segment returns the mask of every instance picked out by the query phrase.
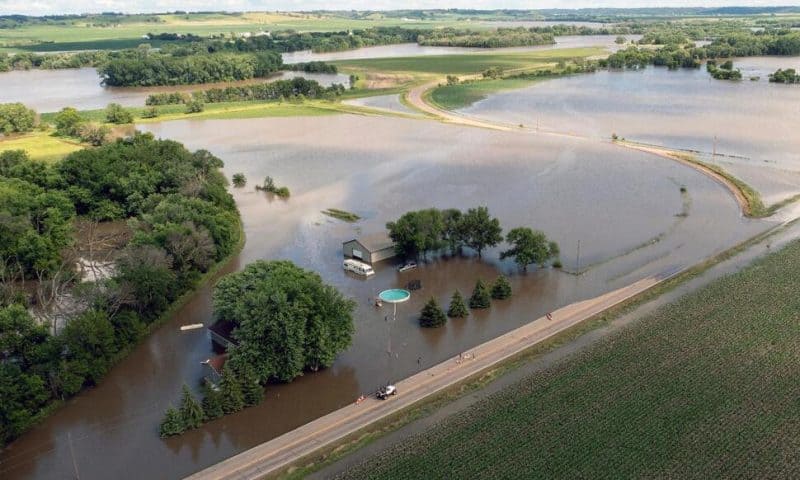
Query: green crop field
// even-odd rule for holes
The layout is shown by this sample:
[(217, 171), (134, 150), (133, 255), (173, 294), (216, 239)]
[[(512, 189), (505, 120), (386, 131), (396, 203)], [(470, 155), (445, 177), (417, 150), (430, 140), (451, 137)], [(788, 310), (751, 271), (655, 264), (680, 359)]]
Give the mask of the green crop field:
[(430, 100), (437, 105), (445, 109), (452, 110), (466, 107), (485, 98), (490, 94), (502, 91), (523, 88), (542, 79), (518, 79), (510, 78), (508, 79), (482, 80), (478, 81), (466, 82), (455, 85), (443, 85), (432, 90), (430, 94)]
[(474, 29), (489, 28), (478, 25), (468, 24), (449, 17), (433, 20), (404, 20), (400, 18), (389, 18), (378, 15), (367, 19), (358, 19), (332, 15), (261, 13), (254, 12), (241, 14), (212, 14), (158, 15), (158, 22), (140, 20), (133, 16), (115, 25), (97, 25), (80, 19), (68, 24), (33, 24), (10, 29), (0, 29), (0, 47), (9, 50), (55, 51), (97, 49), (113, 49), (134, 47), (142, 43), (150, 43), (157, 47), (161, 42), (152, 42), (141, 37), (148, 33), (189, 33), (201, 36), (248, 32), (288, 30), (311, 31), (343, 31), (381, 26), (400, 26), (410, 28), (436, 28), (446, 26), (468, 26)]
[(331, 62), (346, 70), (365, 70), (385, 72), (404, 72), (438, 74), (468, 74), (481, 72), (491, 67), (500, 67), (506, 70), (517, 70), (533, 68), (547, 64), (555, 64), (561, 61), (568, 61), (578, 58), (585, 58), (602, 54), (606, 51), (601, 48), (589, 48), (556, 49), (509, 53), (484, 53), (406, 57), (348, 60)]
[(62, 158), (72, 152), (84, 148), (81, 145), (72, 141), (53, 136), (47, 132), (39, 131), (8, 139), (0, 140), (0, 153), (7, 150), (25, 150), (32, 159), (47, 162), (54, 162)]
[(475, 405), (351, 470), (342, 478), (401, 479), (436, 478), (510, 479), (525, 478), (800, 478), (800, 242), (796, 242), (740, 272), (721, 279), (665, 307), (594, 346)]

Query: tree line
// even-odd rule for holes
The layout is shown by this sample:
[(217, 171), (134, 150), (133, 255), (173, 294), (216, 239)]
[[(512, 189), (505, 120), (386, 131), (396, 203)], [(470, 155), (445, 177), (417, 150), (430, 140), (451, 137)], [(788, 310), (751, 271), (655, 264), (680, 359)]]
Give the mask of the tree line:
[(303, 374), (332, 366), (335, 356), (350, 345), (354, 331), (352, 316), (356, 302), (346, 298), (333, 287), (324, 283), (316, 273), (302, 269), (288, 261), (257, 261), (248, 265), (240, 272), (229, 274), (219, 281), (213, 293), (214, 313), (218, 320), (235, 324), (232, 335), (236, 346), (230, 347), (220, 382), (216, 385), (203, 381), (203, 402), (197, 402), (185, 386), (180, 409), (168, 408), (161, 425), (161, 436), (178, 435), (188, 429), (197, 428), (204, 422), (261, 402), (264, 385), (271, 381), (288, 382)]
[[(0, 153), (0, 243), (2, 286), (0, 290), (0, 445), (13, 440), (49, 412), (61, 401), (78, 393), (84, 386), (97, 384), (112, 365), (136, 344), (174, 300), (194, 286), (213, 265), (233, 252), (240, 239), (239, 215), (220, 170), (223, 162), (206, 151), (188, 152), (181, 144), (138, 133), (132, 137), (97, 148), (73, 152), (55, 165), (30, 160), (22, 150)], [(78, 221), (94, 225), (103, 220), (126, 220), (129, 239), (115, 255), (113, 273), (94, 282), (81, 282), (74, 267), (82, 245), (76, 243), (75, 225)], [(34, 302), (39, 312), (57, 308), (54, 290), (68, 290), (79, 307), (62, 326), (33, 319), (28, 309)]]
[(187, 103), (193, 99), (206, 103), (213, 103), (239, 101), (253, 101), (258, 100), (265, 101), (287, 99), (301, 96), (312, 99), (317, 98), (332, 99), (341, 95), (346, 89), (343, 85), (335, 84), (328, 87), (323, 87), (316, 81), (300, 77), (291, 79), (249, 85), (233, 86), (196, 91), (191, 94), (173, 92), (152, 94), (148, 96), (145, 103), (150, 106)]
[(487, 207), (469, 208), (466, 212), (455, 209), (440, 210), (432, 208), (404, 213), (398, 220), (386, 224), (389, 235), (394, 243), (397, 254), (407, 258), (427, 258), (427, 253), (447, 248), (451, 254), (458, 254), (466, 247), (475, 251), (479, 257), (486, 248), (495, 247), (504, 240), (512, 247), (500, 253), (501, 259), (512, 258), (523, 270), (532, 264), (543, 265), (560, 254), (557, 243), (549, 240), (544, 233), (525, 227), (518, 227), (511, 230), (503, 237), (499, 219), (491, 216)]
[(496, 48), (522, 46), (549, 45), (555, 44), (555, 39), (553, 33), (541, 33), (534, 30), (522, 27), (516, 28), (498, 28), (494, 30), (480, 31), (450, 28), (434, 29), (418, 35), (417, 44), (428, 46), (443, 46), (489, 48)]

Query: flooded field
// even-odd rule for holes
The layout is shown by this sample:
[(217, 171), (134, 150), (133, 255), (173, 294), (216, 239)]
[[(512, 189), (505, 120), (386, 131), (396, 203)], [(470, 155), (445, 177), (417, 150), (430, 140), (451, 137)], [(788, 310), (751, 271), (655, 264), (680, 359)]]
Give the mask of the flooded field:
[[(241, 255), (225, 268), (229, 272), (257, 259), (289, 259), (314, 271), (358, 302), (355, 340), (330, 369), (302, 377), (288, 385), (269, 385), (263, 404), (213, 422), (177, 438), (158, 440), (157, 427), (167, 403), (178, 401), (182, 383), (195, 387), (205, 371), (200, 363), (211, 354), (210, 340), (203, 330), (180, 333), (180, 324), (211, 321), (210, 288), (204, 288), (110, 373), (101, 385), (67, 402), (66, 406), (9, 447), (0, 457), (0, 476), (4, 479), (60, 479), (74, 476), (73, 456), (82, 479), (174, 478), (196, 471), (289, 430), (368, 393), (388, 379), (397, 379), (456, 355), (560, 306), (622, 286), (648, 275), (686, 266), (769, 227), (770, 222), (744, 220), (726, 189), (706, 177), (673, 162), (595, 141), (498, 132), (410, 120), (341, 115), (328, 117), (214, 121), (179, 121), (142, 126), (158, 136), (182, 141), (191, 149), (206, 148), (225, 160), (225, 174), (245, 173), (250, 183), (234, 193), (244, 220), (247, 242)], [(506, 229), (518, 226), (538, 227), (560, 243), (565, 271), (588, 270), (582, 276), (545, 268), (521, 274), (510, 261), (498, 261), (498, 248), (485, 252), (483, 260), (471, 255), (458, 258), (440, 257), (409, 272), (399, 274), (390, 261), (379, 265), (375, 276), (365, 281), (341, 270), (341, 242), (383, 230), (384, 224), (408, 210), (429, 207), (464, 209), (485, 204)], [(435, 330), (420, 329), (415, 318), (423, 303), (432, 295), (445, 305), (455, 288), (468, 295), (477, 279), (491, 280), (500, 272), (510, 275), (515, 297)], [(406, 285), (409, 280), (420, 280), (423, 288), (400, 306), (396, 323), (386, 323), (389, 308), (378, 309), (369, 302), (379, 290)], [(283, 202), (252, 190), (268, 174), (291, 189), (292, 197)], [(332, 207), (357, 213), (364, 219), (352, 225), (325, 216), (320, 211)], [(393, 359), (386, 354), (391, 332)]]
[(212, 84), (154, 87), (105, 87), (100, 84), (100, 79), (95, 68), (82, 68), (80, 69), (14, 71), (0, 74), (0, 103), (21, 102), (39, 112), (48, 112), (57, 111), (66, 106), (71, 106), (81, 110), (105, 108), (108, 103), (116, 102), (124, 106), (144, 106), (148, 95), (161, 92), (192, 91), (222, 86), (247, 84), (293, 78), (299, 76), (314, 80), (326, 86), (335, 83), (349, 85), (349, 76), (340, 74), (318, 74), (299, 72), (282, 72), (267, 79), (262, 78), (239, 82)]
[(418, 111), (404, 104), (400, 99), (400, 94), (391, 94), (389, 95), (383, 95), (359, 98), (344, 101), (343, 103), (357, 106), (361, 106), (387, 110), (394, 112), (412, 114), (419, 114)]
[[(800, 124), (800, 89), (795, 85), (769, 84), (766, 76), (778, 68), (800, 68), (800, 57), (760, 57), (736, 59), (735, 66), (743, 71), (744, 80), (739, 82), (713, 80), (704, 69), (671, 71), (652, 67), (642, 71), (600, 72), (538, 83), (524, 89), (498, 93), (463, 110), (467, 114), (515, 124), (538, 125), (541, 129), (607, 139), (614, 133), (623, 138), (675, 148), (696, 150), (704, 153), (704, 159), (719, 163), (761, 191), (767, 202), (778, 201), (800, 191), (800, 136), (796, 127)], [(760, 76), (759, 81), (749, 81), (750, 76)], [(718, 156), (710, 157), (715, 150)]]

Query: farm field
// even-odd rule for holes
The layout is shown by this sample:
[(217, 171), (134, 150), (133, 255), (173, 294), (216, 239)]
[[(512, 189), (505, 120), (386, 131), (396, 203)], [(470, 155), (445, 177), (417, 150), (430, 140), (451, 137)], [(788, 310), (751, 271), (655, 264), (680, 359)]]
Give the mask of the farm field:
[(455, 85), (445, 85), (433, 89), (430, 93), (429, 100), (438, 106), (445, 109), (452, 110), (466, 107), (485, 98), (490, 94), (502, 91), (526, 87), (536, 80), (526, 79), (497, 79), (493, 80), (470, 82), (465, 82)]
[(745, 270), (719, 280), (687, 296), (579, 354), (445, 420), (435, 428), (367, 461), (340, 478), (438, 478), (444, 470), (453, 478), (793, 478), (800, 474), (796, 453), (800, 445), (797, 398), (800, 391), (795, 375), (800, 367), (800, 328), (797, 324), (800, 287), (796, 265), (800, 257), (800, 242), (796, 241), (784, 249), (759, 260)]
[(332, 62), (342, 69), (347, 70), (361, 70), (387, 72), (406, 72), (432, 74), (469, 74), (481, 72), (491, 67), (499, 67), (507, 71), (512, 70), (528, 69), (570, 60), (589, 57), (603, 53), (605, 49), (592, 47), (580, 48), (545, 50), (511, 53), (493, 53), (465, 55), (449, 55), (345, 60)]

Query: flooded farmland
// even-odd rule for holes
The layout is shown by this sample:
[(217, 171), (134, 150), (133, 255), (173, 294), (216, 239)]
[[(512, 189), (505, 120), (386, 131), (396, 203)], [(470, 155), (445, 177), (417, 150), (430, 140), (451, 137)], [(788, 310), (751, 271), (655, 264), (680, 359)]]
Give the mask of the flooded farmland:
[[(210, 339), (202, 329), (180, 333), (179, 325), (211, 321), (210, 287), (202, 288), (167, 322), (108, 374), (102, 385), (83, 393), (9, 447), (0, 457), (0, 478), (61, 479), (73, 475), (73, 457), (83, 479), (172, 478), (188, 474), (276, 436), (370, 392), (386, 380), (400, 378), (465, 351), (563, 305), (617, 288), (649, 275), (687, 266), (769, 227), (770, 222), (744, 219), (725, 188), (695, 171), (657, 157), (596, 141), (489, 131), (414, 120), (341, 115), (329, 117), (172, 122), (142, 126), (157, 136), (181, 141), (191, 149), (206, 148), (226, 161), (225, 174), (245, 173), (249, 186), (233, 191), (244, 221), (247, 242), (242, 253), (225, 268), (229, 272), (257, 259), (288, 259), (314, 271), (358, 302), (354, 343), (329, 370), (303, 376), (289, 385), (269, 385), (264, 403), (169, 440), (157, 439), (157, 427), (167, 403), (177, 401), (182, 383), (195, 387), (204, 373), (202, 363), (211, 353)], [(560, 243), (566, 272), (544, 269), (522, 274), (509, 261), (498, 261), (498, 248), (485, 252), (483, 257), (439, 257), (410, 272), (398, 273), (390, 261), (378, 266), (376, 276), (364, 281), (341, 270), (341, 242), (383, 230), (384, 224), (408, 210), (430, 207), (463, 209), (486, 204), (504, 227), (529, 226), (541, 229)], [(445, 304), (455, 288), (467, 295), (477, 279), (491, 280), (501, 272), (509, 275), (516, 295), (466, 319), (450, 321), (443, 329), (423, 330), (416, 323), (416, 313), (431, 295)], [(382, 289), (404, 285), (411, 280), (420, 280), (423, 288), (399, 309), (396, 324), (384, 321), (389, 311), (371, 306), (370, 299)], [(285, 202), (254, 191), (253, 186), (268, 175), (291, 189), (292, 197)], [(351, 225), (325, 216), (320, 211), (333, 207), (358, 213), (364, 220)], [(391, 361), (386, 353), (390, 337), (395, 355)], [(589, 269), (582, 275), (567, 273)]]
[[(768, 203), (777, 202), (800, 191), (800, 136), (796, 127), (800, 124), (800, 90), (796, 85), (768, 84), (767, 75), (779, 68), (800, 68), (800, 57), (759, 57), (737, 59), (734, 66), (742, 70), (744, 81), (738, 82), (713, 80), (704, 69), (671, 71), (651, 67), (641, 71), (611, 72), (607, 71), (538, 83), (523, 89), (499, 93), (460, 111), (466, 114), (515, 124), (538, 125), (540, 129), (571, 133), (586, 137), (608, 139), (614, 133), (623, 138), (675, 148), (699, 151), (704, 160), (718, 163), (759, 190)], [(749, 77), (759, 77), (758, 81), (750, 81)]]

